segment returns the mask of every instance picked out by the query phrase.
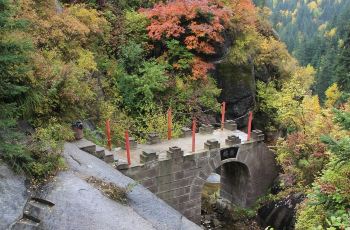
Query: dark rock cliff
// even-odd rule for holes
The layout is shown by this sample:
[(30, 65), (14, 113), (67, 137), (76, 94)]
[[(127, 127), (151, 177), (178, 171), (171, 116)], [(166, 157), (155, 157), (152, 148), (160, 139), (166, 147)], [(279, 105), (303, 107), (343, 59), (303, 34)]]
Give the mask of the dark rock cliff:
[(226, 119), (235, 119), (239, 118), (237, 121), (239, 127), (244, 127), (248, 118), (247, 113), (254, 108), (255, 104), (256, 87), (255, 82), (254, 70), (253, 65), (234, 65), (228, 62), (223, 61), (223, 62), (217, 64), (216, 69), (214, 75), (217, 82), (218, 86), (222, 91), (219, 100), (226, 102)]

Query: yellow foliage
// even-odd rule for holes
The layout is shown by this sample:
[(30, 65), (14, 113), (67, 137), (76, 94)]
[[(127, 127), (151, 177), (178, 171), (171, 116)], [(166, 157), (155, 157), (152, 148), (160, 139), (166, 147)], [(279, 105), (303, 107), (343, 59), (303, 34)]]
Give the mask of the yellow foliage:
[(266, 38), (259, 36), (258, 48), (256, 56), (254, 61), (257, 66), (261, 66), (269, 64), (269, 65), (273, 65), (277, 67), (280, 73), (282, 79), (287, 78), (290, 74), (290, 73), (294, 71), (297, 64), (296, 60), (289, 54), (285, 44), (278, 41), (272, 37)]
[(317, 3), (314, 1), (313, 1), (308, 4), (308, 8), (312, 11), (317, 9), (318, 7)]
[(324, 31), (326, 29), (327, 25), (327, 23), (324, 23), (322, 24), (318, 27), (319, 32), (320, 31)]
[(326, 101), (325, 104), (327, 107), (330, 107), (334, 106), (337, 101), (341, 96), (341, 92), (340, 92), (337, 84), (335, 83), (329, 87), (326, 91), (325, 93), (326, 97)]
[(237, 38), (236, 39), (229, 53), (229, 60), (233, 63), (238, 64), (242, 64), (247, 63), (249, 58), (255, 53), (259, 46), (259, 41), (263, 40), (263, 37), (260, 35), (254, 30), (247, 30), (243, 35)]
[(78, 57), (77, 61), (78, 67), (84, 69), (86, 72), (93, 71), (97, 70), (97, 65), (95, 61), (94, 60), (94, 54), (90, 51), (82, 49), (81, 48), (78, 52), (79, 57)]
[(111, 132), (113, 141), (113, 143), (121, 144), (120, 140), (124, 140), (124, 136), (125, 130), (129, 130), (130, 126), (132, 125), (132, 121), (124, 112), (119, 110), (115, 105), (113, 102), (107, 101), (101, 101), (98, 109), (100, 112), (99, 117), (100, 115), (99, 121), (100, 119), (99, 127), (105, 127), (105, 123), (108, 118), (110, 121)]
[(53, 11), (48, 15), (44, 15), (40, 12), (47, 12), (47, 7), (54, 7), (54, 1), (49, 1), (44, 4), (39, 5), (33, 0), (21, 0), (21, 9), (19, 12), (18, 17), (28, 20), (32, 25), (31, 35), (35, 44), (47, 47), (60, 47), (64, 45), (62, 44), (78, 41), (81, 46), (88, 41), (87, 39), (89, 35), (106, 33), (110, 30), (110, 26), (107, 20), (103, 17), (100, 14), (96, 9), (88, 9), (86, 5), (82, 4), (76, 4), (66, 8), (60, 13)]
[(325, 33), (325, 37), (329, 38), (333, 38), (337, 32), (337, 28), (332, 28), (331, 30)]
[(100, 33), (105, 32), (105, 30), (109, 28), (109, 24), (107, 20), (103, 17), (102, 18), (100, 14), (97, 10), (93, 9), (88, 9), (86, 5), (82, 4), (77, 4), (73, 5), (67, 9), (68, 13), (70, 14), (76, 18), (82, 23), (88, 26), (90, 31), (94, 33)]
[[(315, 112), (319, 112), (319, 108), (318, 98), (313, 98), (309, 99), (311, 96), (310, 87), (312, 84), (314, 79), (315, 71), (312, 66), (308, 66), (304, 68), (299, 67), (295, 70), (290, 79), (283, 84), (281, 91), (276, 91), (273, 87), (269, 86), (264, 89), (259, 84), (259, 96), (264, 98), (267, 109), (272, 108), (276, 108), (277, 112), (276, 117), (279, 122), (286, 127), (290, 126), (299, 129), (304, 129), (306, 124), (305, 115), (305, 107), (311, 106), (309, 104), (315, 104), (310, 108), (308, 108), (309, 112), (307, 113)], [(303, 107), (303, 102), (305, 104)]]

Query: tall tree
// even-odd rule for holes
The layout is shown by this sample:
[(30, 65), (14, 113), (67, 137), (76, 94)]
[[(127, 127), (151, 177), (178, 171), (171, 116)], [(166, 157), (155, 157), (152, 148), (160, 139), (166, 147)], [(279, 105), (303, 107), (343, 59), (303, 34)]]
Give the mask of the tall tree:
[(350, 32), (349, 34), (342, 50), (340, 54), (339, 58), (337, 62), (336, 73), (336, 80), (343, 91), (350, 92)]
[(13, 18), (14, 10), (14, 3), (10, 0), (0, 0), (0, 80), (0, 153), (6, 154), (7, 158), (11, 158), (12, 154), (19, 154), (23, 149), (16, 144), (16, 132), (14, 132), (14, 128), (16, 125), (16, 119), (20, 111), (19, 110), (20, 104), (18, 103), (27, 89), (25, 85), (25, 81), (28, 68), (27, 61), (28, 63), (27, 52), (32, 48), (29, 42), (21, 38), (21, 34), (17, 29), (25, 25), (23, 21), (16, 20)]

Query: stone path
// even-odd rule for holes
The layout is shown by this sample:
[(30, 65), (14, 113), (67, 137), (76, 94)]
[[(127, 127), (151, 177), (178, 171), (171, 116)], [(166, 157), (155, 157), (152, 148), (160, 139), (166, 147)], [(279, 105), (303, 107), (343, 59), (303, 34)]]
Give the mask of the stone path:
[[(131, 150), (131, 161), (132, 165), (136, 165), (140, 164), (140, 156), (142, 153), (142, 151), (151, 151), (156, 152), (160, 159), (164, 158), (167, 150), (171, 147), (175, 146), (179, 147), (183, 150), (185, 155), (195, 154), (204, 150), (204, 144), (207, 140), (211, 139), (215, 139), (219, 142), (221, 147), (226, 147), (225, 141), (229, 135), (233, 135), (237, 136), (241, 139), (242, 143), (246, 142), (247, 134), (243, 132), (238, 130), (232, 131), (226, 129), (222, 130), (219, 129), (214, 131), (212, 134), (204, 134), (196, 133), (196, 152), (192, 154), (192, 136), (187, 137), (174, 139), (170, 140), (164, 140), (160, 143), (151, 145), (147, 144), (138, 144), (136, 148)], [(126, 150), (122, 149), (118, 149), (115, 154), (120, 159), (126, 160)]]

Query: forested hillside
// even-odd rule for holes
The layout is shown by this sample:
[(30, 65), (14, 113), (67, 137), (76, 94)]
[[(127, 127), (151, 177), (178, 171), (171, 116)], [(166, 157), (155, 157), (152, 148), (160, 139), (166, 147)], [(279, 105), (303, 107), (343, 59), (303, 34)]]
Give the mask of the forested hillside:
[[(283, 197), (287, 194), (306, 194), (306, 199), (298, 207), (295, 229), (346, 229), (350, 227), (349, 198), (350, 191), (348, 186), (350, 181), (349, 170), (349, 117), (350, 117), (348, 104), (343, 104), (349, 96), (350, 76), (349, 48), (350, 24), (350, 2), (341, 0), (335, 1), (324, 0), (320, 1), (301, 0), (269, 1), (259, 1), (260, 6), (267, 6), (271, 9), (270, 18), (282, 41), (286, 43), (288, 49), (296, 58), (300, 64), (315, 72), (315, 80), (308, 81), (305, 76), (286, 87), (282, 87), (282, 93), (275, 92), (272, 85), (259, 92), (265, 104), (264, 108), (269, 110), (271, 114), (277, 111), (276, 119), (289, 130), (287, 136), (278, 142), (277, 160), (282, 167), (282, 183), (283, 191), (276, 195)], [(299, 98), (300, 103), (292, 104), (293, 98)], [(287, 98), (290, 93), (295, 96)], [(275, 98), (281, 98), (280, 102)]]
[[(1, 89), (0, 94), (2, 111), (1, 116), (1, 151), (5, 152), (4, 158), (15, 168), (25, 170), (36, 177), (41, 177), (56, 171), (59, 160), (56, 154), (47, 154), (46, 151), (57, 153), (62, 140), (71, 138), (69, 123), (75, 120), (91, 120), (98, 128), (92, 136), (104, 136), (105, 121), (110, 118), (114, 143), (120, 143), (127, 128), (140, 142), (144, 141), (145, 134), (158, 131), (162, 137), (166, 137), (166, 111), (171, 107), (174, 114), (173, 121), (174, 137), (178, 136), (181, 127), (190, 125), (194, 116), (201, 123), (207, 115), (202, 112), (210, 109), (213, 119), (220, 110), (219, 98), (221, 90), (216, 83), (225, 75), (231, 86), (237, 85), (236, 92), (243, 92), (242, 99), (236, 99), (232, 116), (242, 116), (256, 104), (256, 78), (267, 82), (273, 79), (287, 79), (297, 66), (283, 44), (279, 42), (272, 36), (271, 27), (262, 14), (249, 0), (211, 1), (187, 1), (181, 0), (155, 4), (161, 1), (44, 1), (22, 0), (19, 5), (10, 0), (1, 0)], [(16, 129), (18, 121), (32, 128), (30, 139), (17, 136)], [(239, 70), (232, 77), (231, 69)], [(289, 62), (290, 66), (284, 66), (281, 62)], [(236, 96), (229, 91), (229, 96)]]
[(309, 64), (316, 68), (317, 72), (314, 88), (315, 92), (324, 100), (324, 92), (332, 83), (337, 82), (341, 88), (349, 92), (350, 88), (349, 75), (349, 44), (350, 12), (350, 2), (345, 0), (331, 0), (315, 1), (309, 0), (305, 1), (295, 0), (276, 1), (272, 0), (268, 0), (264, 3), (272, 10), (271, 19), (274, 27), (278, 32), (282, 40), (286, 43), (289, 51), (297, 58), (301, 65), (305, 66)]

